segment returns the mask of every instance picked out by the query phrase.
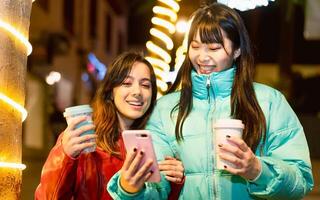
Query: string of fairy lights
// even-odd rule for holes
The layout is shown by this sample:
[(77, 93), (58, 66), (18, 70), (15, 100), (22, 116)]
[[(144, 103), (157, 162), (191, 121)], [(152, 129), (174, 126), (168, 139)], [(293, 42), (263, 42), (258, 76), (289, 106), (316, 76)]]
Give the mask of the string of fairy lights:
[(152, 40), (147, 41), (146, 45), (147, 49), (152, 55), (145, 58), (153, 65), (157, 77), (157, 81), (158, 89), (163, 92), (167, 90), (168, 87), (166, 81), (168, 75), (170, 70), (171, 57), (170, 53), (174, 46), (173, 40), (171, 38), (176, 30), (175, 25), (177, 18), (177, 14), (180, 8), (179, 3), (177, 3), (182, 0), (158, 0), (157, 5), (153, 7), (154, 16), (151, 20), (153, 26), (150, 30), (150, 34), (154, 37)]
[[(0, 20), (0, 28), (15, 38), (19, 41), (25, 46), (27, 55), (30, 55), (32, 51), (32, 46), (28, 40), (27, 36), (23, 35), (20, 31), (11, 24), (1, 19)], [(26, 109), (21, 105), (11, 98), (2, 92), (0, 92), (0, 100), (12, 107), (21, 113), (21, 116), (22, 122), (25, 120), (28, 114)], [(10, 168), (24, 170), (26, 167), (26, 165), (20, 163), (4, 162), (0, 162), (0, 168)], [(36, 0), (32, 0), (33, 3)]]

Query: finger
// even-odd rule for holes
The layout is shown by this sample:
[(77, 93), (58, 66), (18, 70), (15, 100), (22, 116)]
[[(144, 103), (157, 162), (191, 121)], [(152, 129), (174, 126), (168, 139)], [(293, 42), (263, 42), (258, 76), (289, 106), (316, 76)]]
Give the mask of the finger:
[(142, 160), (143, 156), (144, 156), (144, 152), (143, 151), (139, 151), (131, 163), (131, 164), (128, 169), (129, 174), (132, 176), (137, 172), (138, 168), (139, 165)]
[(148, 179), (145, 179), (145, 178), (150, 172), (152, 175), (153, 171), (151, 169), (151, 168), (153, 161), (154, 160), (148, 159), (135, 174), (133, 177), (133, 180), (136, 180), (137, 183), (141, 181), (141, 180), (143, 181)]
[(87, 148), (90, 148), (95, 146), (97, 144), (94, 142), (87, 142), (89, 143), (84, 143), (75, 145), (74, 147), (74, 151), (76, 152), (80, 152)]
[(184, 175), (183, 172), (173, 171), (160, 171), (162, 172), (167, 176), (178, 178), (182, 179)]
[(180, 166), (182, 167), (183, 166), (181, 161), (175, 159), (173, 160), (164, 160), (157, 162), (160, 164), (165, 165)]
[(168, 181), (176, 183), (180, 183), (182, 180), (182, 178), (173, 177), (167, 176), (164, 177), (168, 180)]
[(240, 149), (245, 152), (248, 151), (249, 147), (247, 145), (244, 141), (243, 139), (236, 137), (227, 137), (227, 139), (226, 137), (227, 141), (232, 143), (238, 146), (239, 146)]
[(74, 130), (76, 125), (86, 120), (87, 117), (85, 116), (78, 116), (76, 117), (72, 117), (68, 122), (68, 126), (66, 130), (69, 131)]
[(231, 145), (226, 143), (224, 144), (219, 144), (218, 147), (220, 152), (226, 152), (234, 154), (236, 156), (241, 159), (245, 157), (244, 153), (238, 146), (234, 145)]
[(72, 144), (78, 144), (91, 142), (95, 142), (95, 141), (97, 137), (97, 135), (93, 134), (87, 134), (85, 135), (84, 135), (77, 137), (72, 138), (71, 141)]
[(135, 148), (132, 148), (132, 150), (128, 152), (127, 153), (122, 169), (127, 170), (128, 170), (137, 153), (137, 148), (133, 147)]
[(146, 182), (148, 181), (151, 176), (152, 176), (153, 172), (148, 172), (143, 178), (141, 181)]
[(228, 153), (224, 153), (220, 152), (219, 155), (221, 159), (233, 164), (235, 167), (240, 168), (244, 165), (242, 162), (242, 160), (233, 155)]
[(86, 124), (88, 125), (84, 125), (72, 131), (70, 131), (70, 135), (75, 136), (75, 137), (79, 136), (83, 133), (87, 131), (90, 131), (95, 129), (95, 125), (91, 124)]
[(229, 166), (224, 166), (224, 170), (225, 170), (232, 174), (236, 175), (240, 175), (241, 174), (241, 170), (240, 169), (236, 169)]
[(159, 166), (159, 170), (162, 171), (171, 171), (169, 170), (173, 171), (175, 171), (182, 172), (183, 174), (184, 169), (182, 165), (171, 165), (160, 163), (157, 165)]
[(166, 161), (167, 160), (177, 160), (177, 159), (171, 156), (168, 155), (164, 157)]

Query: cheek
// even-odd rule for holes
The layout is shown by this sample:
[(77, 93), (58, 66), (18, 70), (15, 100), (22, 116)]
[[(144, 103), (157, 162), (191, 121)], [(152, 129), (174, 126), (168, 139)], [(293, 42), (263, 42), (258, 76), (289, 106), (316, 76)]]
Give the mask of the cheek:
[(151, 89), (150, 91), (146, 91), (144, 95), (145, 99), (144, 97), (146, 104), (147, 102), (146, 106), (147, 104), (146, 109), (148, 109), (151, 103), (152, 95)]
[(125, 91), (118, 90), (114, 90), (113, 95), (113, 97), (114, 103), (117, 108), (118, 110), (118, 108), (122, 103), (124, 98), (123, 95), (125, 93), (120, 93)]

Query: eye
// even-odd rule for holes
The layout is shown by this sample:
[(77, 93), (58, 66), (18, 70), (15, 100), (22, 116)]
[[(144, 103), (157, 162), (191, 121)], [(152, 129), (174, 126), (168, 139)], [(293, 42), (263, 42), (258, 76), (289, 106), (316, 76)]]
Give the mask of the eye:
[(147, 89), (151, 88), (151, 83), (146, 82), (141, 84), (142, 87)]
[(132, 85), (133, 84), (129, 81), (125, 81), (120, 85), (128, 87)]
[(220, 49), (220, 47), (216, 48), (209, 48), (209, 50), (214, 51), (216, 51)]
[(210, 51), (216, 51), (221, 49), (223, 47), (220, 45), (209, 45), (208, 47)]
[(196, 42), (192, 42), (190, 46), (192, 47), (190, 48), (197, 49), (201, 46)]

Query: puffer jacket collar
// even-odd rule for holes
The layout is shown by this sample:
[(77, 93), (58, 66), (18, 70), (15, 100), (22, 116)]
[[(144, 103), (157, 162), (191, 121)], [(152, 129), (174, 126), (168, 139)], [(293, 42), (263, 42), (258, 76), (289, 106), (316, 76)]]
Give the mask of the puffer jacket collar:
[(223, 98), (230, 95), (231, 94), (232, 86), (236, 70), (236, 66), (234, 64), (232, 67), (226, 70), (218, 72), (212, 72), (212, 73), (208, 75), (202, 74), (197, 74), (197, 72), (193, 69), (191, 73), (192, 84), (192, 88), (193, 96), (197, 98), (202, 100), (207, 99), (211, 100), (210, 99), (214, 100), (219, 97)]

